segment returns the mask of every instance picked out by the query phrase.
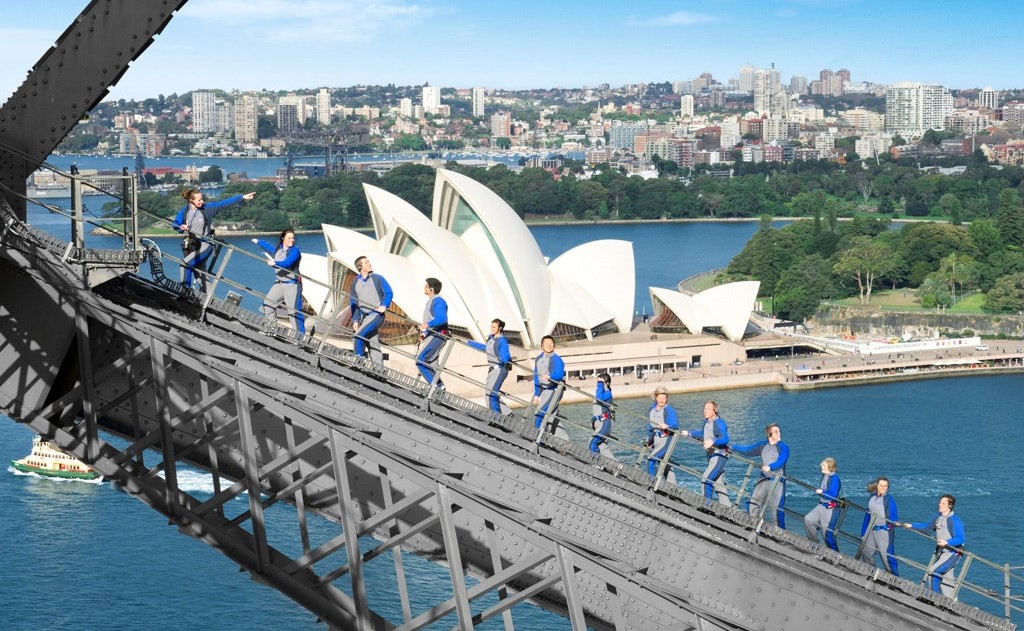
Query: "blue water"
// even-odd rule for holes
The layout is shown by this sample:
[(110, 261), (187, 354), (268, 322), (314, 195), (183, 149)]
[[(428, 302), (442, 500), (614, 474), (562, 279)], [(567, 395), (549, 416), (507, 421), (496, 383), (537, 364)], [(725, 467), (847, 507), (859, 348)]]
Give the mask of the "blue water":
[[(139, 631), (173, 629), (322, 629), (311, 615), (271, 589), (249, 580), (234, 564), (204, 544), (178, 534), (162, 517), (107, 483), (97, 485), (54, 481), (18, 475), (0, 470), (0, 522), (6, 528), (0, 554), (0, 592), (5, 629), (131, 628)], [(768, 421), (778, 421), (791, 451), (789, 475), (816, 482), (821, 458), (836, 457), (846, 496), (863, 502), (867, 480), (887, 474), (902, 519), (929, 519), (941, 494), (950, 492), (958, 498), (956, 511), (964, 521), (970, 551), (991, 559), (1021, 565), (1024, 543), (1019, 533), (1024, 514), (1019, 481), (1024, 473), (1019, 453), (1024, 431), (1016, 415), (1023, 403), (1024, 375), (925, 381), (794, 393), (770, 387), (714, 393), (735, 442), (755, 441)], [(0, 419), (0, 457), (4, 462), (27, 453), (32, 434), (24, 427)], [(515, 609), (517, 628), (569, 629), (568, 622), (529, 606)], [(406, 560), (419, 589), (443, 589), (447, 570), (420, 560)], [(644, 430), (640, 422), (625, 422), (646, 411), (646, 400), (621, 400), (617, 430), (638, 442)], [(671, 400), (685, 426), (696, 427), (705, 395), (674, 395)], [(925, 539), (901, 531), (897, 538), (897, 552), (925, 563), (931, 551)], [(204, 499), (213, 491), (209, 480), (197, 473), (185, 473), (182, 488)], [(802, 513), (814, 506), (810, 493), (792, 487), (786, 505)], [(388, 592), (391, 572), (368, 571), (371, 594)], [(268, 517), (271, 533), (295, 532), (294, 521), (272, 512)], [(691, 467), (703, 467), (703, 454), (695, 447), (681, 450), (677, 459)], [(975, 562), (971, 575), (1001, 588), (999, 579)], [(571, 416), (582, 419), (590, 407), (579, 405), (562, 407)], [(314, 530), (336, 532), (336, 527), (317, 521)], [(732, 484), (741, 476), (735, 463), (729, 471)], [(860, 519), (850, 518), (844, 530), (856, 530)], [(788, 528), (798, 533), (803, 526), (791, 518)], [(842, 550), (853, 553), (853, 544), (841, 539)], [(920, 576), (905, 568), (904, 576)]]
[[(0, 556), (0, 592), (5, 629), (109, 628), (126, 626), (137, 630), (188, 629), (322, 629), (310, 614), (271, 589), (249, 580), (234, 564), (204, 544), (180, 535), (161, 516), (106, 483), (97, 485), (53, 481), (17, 475), (0, 467), (0, 519), (6, 533)], [(735, 442), (754, 442), (767, 422), (779, 422), (792, 451), (789, 475), (816, 482), (819, 462), (828, 455), (837, 459), (846, 497), (863, 502), (866, 482), (877, 475), (889, 476), (902, 519), (924, 520), (931, 516), (941, 493), (958, 496), (957, 512), (965, 522), (970, 551), (1001, 563), (1024, 564), (1024, 539), (1019, 536), (1024, 510), (1019, 483), (1024, 474), (1019, 452), (1024, 441), (1024, 428), (1015, 417), (1024, 402), (1024, 375), (925, 381), (795, 393), (769, 387), (714, 393)], [(543, 252), (552, 258), (577, 244), (599, 238), (624, 238), (634, 241), (637, 260), (638, 303), (648, 285), (671, 287), (681, 278), (726, 264), (757, 228), (757, 223), (548, 226), (533, 229)], [(5, 419), (0, 420), (0, 463), (26, 454), (30, 446), (31, 432)], [(616, 432), (639, 443), (648, 401), (623, 400)], [(568, 622), (530, 606), (515, 609), (517, 628), (568, 629)], [(425, 561), (406, 561), (421, 588), (444, 589), (448, 572)], [(258, 289), (271, 281), (263, 264), (235, 255), (233, 275)], [(684, 426), (697, 427), (705, 394), (672, 396)], [(923, 538), (900, 532), (896, 552), (926, 563), (931, 548)], [(183, 488), (205, 499), (213, 490), (208, 477), (186, 473)], [(63, 218), (33, 210), (30, 221), (58, 234), (67, 233)], [(810, 494), (793, 488), (787, 506), (803, 513), (814, 505)], [(390, 572), (369, 576), (374, 594), (391, 591)], [(703, 454), (693, 447), (677, 454), (683, 464), (702, 468)], [(323, 254), (321, 235), (299, 235), (303, 250)], [(971, 576), (1001, 589), (1001, 580), (990, 572), (983, 576), (976, 562)], [(283, 512), (269, 515), (271, 528), (295, 528)], [(589, 405), (562, 406), (573, 419), (587, 419)], [(337, 533), (335, 525), (318, 521), (313, 527)], [(856, 531), (860, 521), (851, 517), (844, 530)], [(800, 533), (803, 525), (791, 518), (789, 528)], [(235, 238), (239, 247), (253, 248), (245, 238)], [(730, 483), (739, 483), (740, 472), (731, 470)], [(852, 552), (852, 543), (841, 540), (843, 551)]]
[[(566, 251), (583, 243), (604, 239), (621, 239), (633, 242), (636, 276), (634, 308), (637, 313), (652, 313), (648, 288), (652, 286), (674, 289), (680, 280), (713, 269), (724, 268), (758, 229), (758, 222), (688, 222), (683, 223), (633, 224), (586, 224), (570, 226), (534, 226), (530, 228), (543, 254), (552, 260)], [(236, 281), (263, 292), (272, 279), (257, 248), (251, 244), (249, 236), (231, 236), (224, 240), (254, 255), (250, 257), (234, 253), (227, 275)], [(65, 239), (70, 235), (69, 221), (62, 215), (50, 213), (38, 206), (30, 204), (28, 210), (29, 223)], [(324, 255), (327, 247), (320, 232), (298, 235), (297, 244), (304, 253)], [(104, 202), (113, 198), (85, 197), (86, 217), (98, 218)], [(89, 247), (120, 248), (119, 238), (87, 235)], [(154, 239), (163, 251), (176, 256), (181, 256), (177, 238), (166, 237)], [(260, 300), (247, 295), (242, 303), (254, 310), (258, 309)], [(45, 200), (66, 209), (70, 206), (69, 200), (62, 198)], [(175, 264), (171, 263), (166, 267), (169, 274), (174, 273)]]

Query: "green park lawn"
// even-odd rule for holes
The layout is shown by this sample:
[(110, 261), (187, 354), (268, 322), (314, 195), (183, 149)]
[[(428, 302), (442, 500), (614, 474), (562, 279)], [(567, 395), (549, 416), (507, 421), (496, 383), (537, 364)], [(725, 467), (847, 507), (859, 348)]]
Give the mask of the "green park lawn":
[[(909, 289), (883, 290), (872, 291), (870, 305), (889, 310), (934, 312), (934, 308), (925, 308), (921, 306), (915, 290)], [(959, 299), (955, 305), (944, 312), (949, 313), (958, 313), (981, 314), (985, 313), (982, 308), (984, 301), (984, 294), (977, 292), (973, 292)], [(855, 296), (835, 301), (835, 303), (843, 305), (860, 305), (859, 298)]]

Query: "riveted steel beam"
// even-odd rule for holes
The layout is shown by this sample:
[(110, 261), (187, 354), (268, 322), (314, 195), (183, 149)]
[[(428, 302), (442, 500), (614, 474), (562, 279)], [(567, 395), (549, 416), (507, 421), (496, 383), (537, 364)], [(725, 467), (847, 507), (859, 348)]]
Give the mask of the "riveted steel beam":
[[(52, 152), (67, 135), (107, 94), (129, 67), (130, 63), (139, 57), (187, 0), (92, 0), (31, 69), (26, 79), (0, 109), (0, 189), (20, 218), (25, 216), (26, 179)], [(5, 187), (12, 189), (13, 193), (7, 193)]]

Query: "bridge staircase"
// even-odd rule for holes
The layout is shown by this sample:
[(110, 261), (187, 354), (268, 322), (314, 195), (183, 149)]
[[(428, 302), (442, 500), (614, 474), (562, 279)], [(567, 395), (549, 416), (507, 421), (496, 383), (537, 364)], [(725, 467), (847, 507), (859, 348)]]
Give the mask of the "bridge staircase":
[[(154, 249), (90, 253), (97, 263), (124, 265), (123, 273), (93, 287), (66, 243), (34, 230), (0, 206), (0, 316), (4, 322), (0, 356), (0, 409), (99, 470), (106, 478), (162, 514), (183, 532), (215, 547), (258, 579), (285, 593), (336, 629), (419, 629), (453, 612), (461, 629), (500, 615), (511, 628), (510, 609), (526, 599), (566, 616), (576, 629), (1014, 629), (1013, 623), (827, 549), (737, 509), (705, 504), (700, 495), (651, 478), (644, 468), (611, 460), (594, 461), (586, 448), (545, 432), (539, 439), (530, 414), (499, 414), (317, 340), (268, 330), (266, 320), (227, 300), (193, 294), (154, 270), (150, 279), (134, 272), (137, 262), (160, 255)], [(453, 596), (415, 614), (410, 604), (415, 590), (403, 567), (409, 551), (448, 565)], [(383, 615), (362, 579), (370, 563), (392, 565), (403, 613), (398, 620)], [(211, 472), (213, 497), (199, 498), (178, 488), (178, 470), (185, 465)], [(318, 541), (308, 523), (314, 514), (340, 525), (340, 533)], [(295, 524), (286, 540), (266, 527), (268, 518), (284, 511)]]

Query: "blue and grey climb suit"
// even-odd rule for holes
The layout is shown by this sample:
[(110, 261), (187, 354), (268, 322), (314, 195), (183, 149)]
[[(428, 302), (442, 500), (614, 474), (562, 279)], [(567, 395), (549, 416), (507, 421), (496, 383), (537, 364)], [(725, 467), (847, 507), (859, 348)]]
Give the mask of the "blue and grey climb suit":
[[(763, 506), (774, 508), (776, 512), (776, 523), (781, 528), (785, 528), (785, 516), (784, 512), (786, 479), (785, 474), (785, 466), (789, 456), (789, 449), (787, 444), (781, 441), (772, 446), (766, 439), (753, 444), (744, 446), (732, 446), (732, 452), (747, 456), (760, 457), (762, 466), (768, 466), (771, 473), (776, 474), (771, 476), (762, 471), (759, 479), (756, 483), (749, 499), (748, 510), (749, 514), (756, 515), (760, 513)], [(770, 511), (765, 511), (766, 518), (770, 515)]]
[(591, 452), (609, 457), (614, 457), (607, 443), (612, 427), (612, 410), (611, 406), (613, 398), (611, 389), (606, 386), (604, 380), (599, 379), (596, 386), (595, 400), (592, 406), (592, 417), (591, 421), (593, 432), (589, 447)]
[(861, 534), (865, 543), (858, 558), (874, 566), (874, 556), (877, 552), (886, 570), (891, 573), (898, 576), (898, 564), (894, 552), (894, 544), (895, 524), (898, 520), (898, 514), (896, 504), (892, 496), (872, 494), (868, 502), (868, 511), (865, 515)]
[(922, 530), (930, 529), (934, 530), (936, 540), (946, 540), (946, 546), (936, 546), (931, 562), (926, 571), (929, 586), (932, 591), (941, 593), (945, 596), (952, 597), (954, 593), (954, 575), (953, 570), (962, 557), (965, 540), (963, 524), (959, 517), (951, 512), (944, 517), (938, 512), (932, 519), (926, 522), (915, 522), (910, 524), (911, 528)]
[(823, 474), (818, 488), (822, 491), (818, 496), (818, 504), (806, 515), (804, 520), (805, 530), (808, 538), (816, 543), (818, 542), (818, 530), (822, 532), (827, 547), (835, 551), (839, 550), (835, 533), (841, 512), (839, 508), (839, 501), (841, 489), (841, 482), (838, 474), (833, 473), (829, 474)]
[[(447, 339), (448, 333), (448, 310), (446, 300), (434, 294), (428, 301), (424, 308), (423, 321), (427, 324), (427, 328), (423, 333), (423, 346), (417, 357), (417, 367), (424, 378), (429, 383), (434, 383), (437, 367), (438, 356)], [(436, 387), (443, 389), (444, 385), (441, 379), (437, 378)]]
[(503, 335), (490, 335), (484, 343), (473, 341), (467, 342), (471, 347), (486, 352), (488, 364), (488, 370), (486, 381), (488, 407), (497, 414), (507, 413), (508, 409), (500, 400), (500, 390), (509, 372), (511, 357), (507, 340)]
[(702, 475), (702, 482), (705, 499), (712, 500), (717, 493), (718, 502), (726, 506), (733, 506), (728, 494), (725, 476), (725, 468), (728, 457), (728, 445), (729, 439), (727, 426), (724, 420), (717, 416), (712, 419), (707, 419), (700, 430), (689, 430), (688, 435), (692, 438), (703, 442), (707, 436), (713, 440), (712, 447), (706, 450), (708, 462), (705, 470)]
[(262, 308), (262, 312), (272, 324), (276, 324), (278, 306), (283, 304), (289, 314), (293, 328), (300, 333), (305, 333), (304, 321), (305, 316), (302, 310), (302, 289), (301, 277), (298, 272), (301, 259), (301, 252), (296, 245), (286, 249), (282, 244), (275, 248), (267, 242), (261, 239), (256, 242), (259, 247), (272, 256), (275, 262), (275, 283), (267, 293)]
[[(656, 476), (661, 462), (667, 454), (671, 433), (679, 430), (679, 424), (674, 409), (669, 405), (659, 408), (655, 402), (650, 408), (647, 445), (652, 450), (647, 461), (649, 475)], [(667, 425), (668, 430), (660, 430), (661, 424)], [(670, 470), (670, 467), (666, 466), (665, 470), (666, 476)]]
[[(194, 208), (190, 203), (179, 210), (174, 220), (175, 229), (183, 234), (183, 266), (181, 272), (181, 281), (186, 289), (191, 289), (195, 275), (202, 291), (206, 292), (205, 266), (214, 250), (213, 245), (207, 238), (212, 234), (212, 220), (222, 209), (245, 201), (243, 195), (236, 195), (223, 200), (205, 203), (202, 208)], [(188, 225), (188, 230), (182, 230), (181, 225)]]
[(382, 276), (372, 272), (367, 276), (357, 275), (352, 284), (350, 291), (350, 308), (353, 325), (356, 330), (354, 334), (354, 353), (361, 358), (368, 352), (371, 361), (383, 364), (383, 357), (378, 336), (380, 326), (384, 319), (384, 314), (376, 310), (382, 306), (386, 312), (393, 299), (393, 292), (390, 286)]
[[(542, 352), (535, 358), (534, 375), (534, 397), (539, 399), (535, 420), (535, 428), (541, 428), (545, 418), (548, 417), (549, 432), (554, 433), (558, 426), (557, 409), (562, 393), (558, 386), (565, 376), (565, 369), (564, 362), (558, 354), (553, 352), (549, 354)], [(541, 378), (545, 375), (549, 376), (546, 381)]]

